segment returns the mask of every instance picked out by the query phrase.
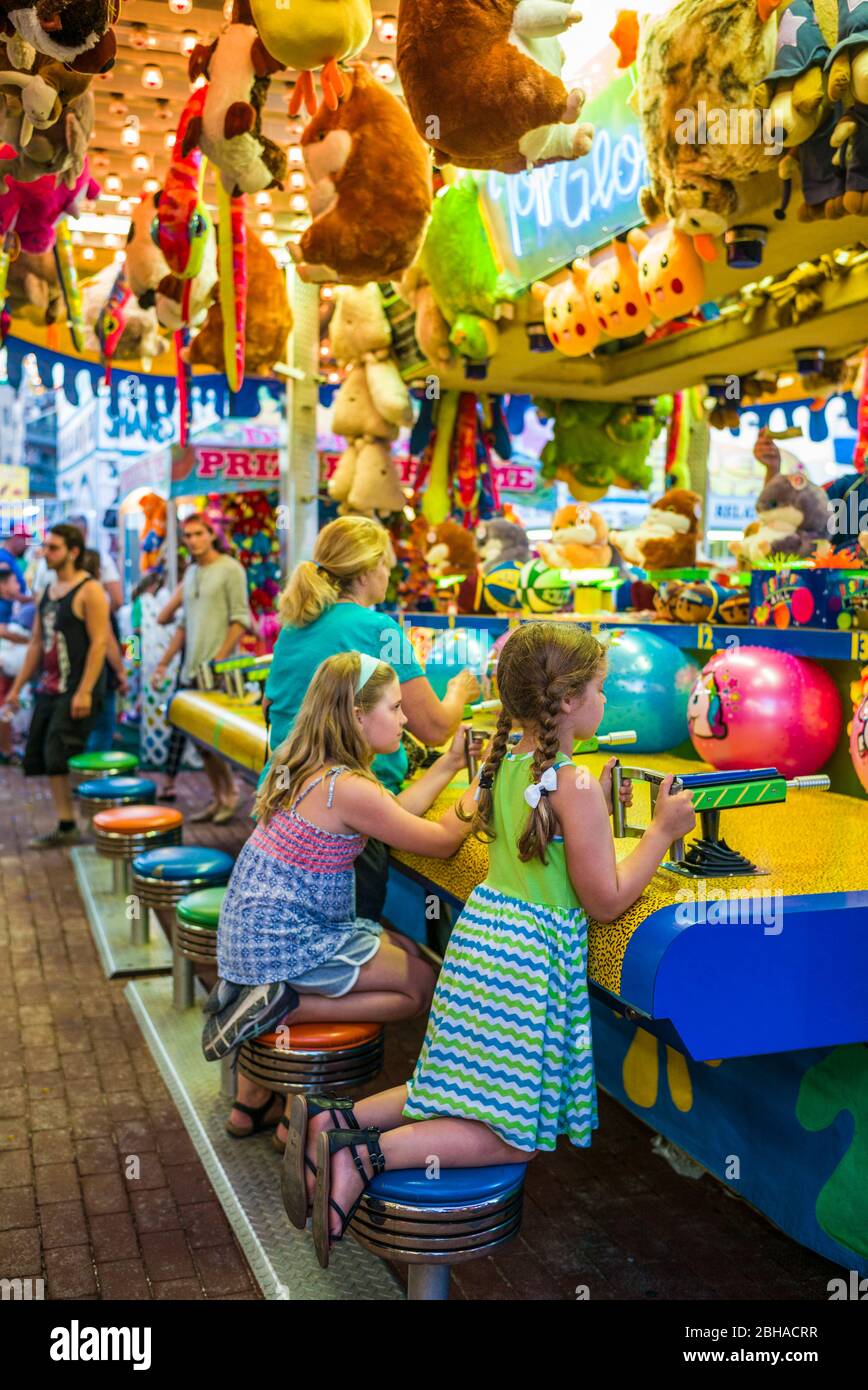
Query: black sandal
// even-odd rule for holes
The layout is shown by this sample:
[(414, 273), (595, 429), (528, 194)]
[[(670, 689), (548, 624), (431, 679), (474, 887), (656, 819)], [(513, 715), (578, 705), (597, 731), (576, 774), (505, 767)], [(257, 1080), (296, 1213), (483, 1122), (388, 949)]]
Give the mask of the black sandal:
[(294, 1095), (292, 1099), (289, 1117), (283, 1117), (289, 1134), (283, 1150), (284, 1156), (281, 1184), (284, 1205), (291, 1224), (299, 1230), (305, 1229), (309, 1212), (309, 1206), (305, 1178), (305, 1170), (316, 1173), (316, 1167), (307, 1156), (308, 1125), (311, 1119), (328, 1110), (335, 1130), (341, 1129), (339, 1113), (346, 1117), (346, 1128), (357, 1130), (359, 1126), (350, 1099), (319, 1096)]
[(229, 1121), (226, 1122), (226, 1132), (232, 1137), (238, 1139), (245, 1139), (267, 1130), (275, 1129), (279, 1123), (279, 1117), (272, 1122), (266, 1123), (265, 1118), (268, 1112), (281, 1097), (272, 1094), (264, 1104), (258, 1107), (253, 1107), (237, 1101), (233, 1102), (232, 1109), (237, 1110), (251, 1118), (252, 1125), (250, 1129), (240, 1130)]
[[(342, 1239), (354, 1216), (371, 1181), (356, 1150), (362, 1143), (368, 1148), (374, 1177), (385, 1171), (386, 1163), (379, 1141), (382, 1131), (374, 1126), (366, 1129), (346, 1129), (322, 1131), (318, 1138), (317, 1161), (317, 1183), (313, 1211), (313, 1233), (315, 1249), (321, 1268), (328, 1268), (331, 1243)], [(343, 1148), (349, 1149), (354, 1163), (362, 1181), (362, 1192), (346, 1214), (330, 1196), (331, 1171), (330, 1166), (331, 1157)], [(341, 1231), (337, 1237), (332, 1237), (329, 1230), (329, 1209), (335, 1210), (341, 1220)]]

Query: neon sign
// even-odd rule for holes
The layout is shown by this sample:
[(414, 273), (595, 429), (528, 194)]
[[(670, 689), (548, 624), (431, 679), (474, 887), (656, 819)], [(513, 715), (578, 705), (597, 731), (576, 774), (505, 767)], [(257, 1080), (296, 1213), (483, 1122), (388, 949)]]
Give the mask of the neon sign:
[(638, 207), (638, 193), (647, 179), (647, 164), (638, 121), (627, 104), (635, 82), (632, 71), (626, 72), (588, 103), (583, 114), (597, 127), (591, 154), (579, 160), (558, 162), (526, 173), (508, 176), (494, 172), (477, 176), (481, 186), (481, 206), (496, 257), (503, 267), (526, 285), (545, 277), (581, 254), (586, 254), (643, 220)]

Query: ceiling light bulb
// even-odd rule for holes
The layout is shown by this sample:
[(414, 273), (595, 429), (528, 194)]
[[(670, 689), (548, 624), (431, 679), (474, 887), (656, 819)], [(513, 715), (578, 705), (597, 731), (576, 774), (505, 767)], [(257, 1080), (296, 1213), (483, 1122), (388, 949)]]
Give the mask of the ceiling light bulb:
[(334, 288), (330, 285), (325, 285), (321, 287), (321, 297), (325, 300), (331, 300), (334, 296)]
[(277, 245), (278, 241), (277, 234), (273, 231), (264, 231), (261, 236), (261, 242), (267, 246), (272, 246)]
[(265, 209), (258, 214), (258, 225), (262, 227), (273, 227), (275, 219), (273, 213)]
[(300, 169), (291, 171), (289, 178), (289, 185), (292, 190), (304, 190), (306, 183), (306, 178), (304, 172)]
[(207, 84), (207, 78), (201, 73), (192, 84), (192, 90), (198, 90)]
[(378, 80), (388, 86), (395, 81), (396, 75), (395, 65), (391, 59), (385, 56), (381, 56), (372, 60), (371, 65), (371, 69), (374, 75)]
[(163, 75), (159, 66), (155, 64), (147, 64), (143, 69), (141, 81), (143, 86), (148, 90), (159, 90), (163, 85)]
[(138, 147), (140, 143), (140, 125), (139, 118), (134, 115), (128, 115), (125, 120), (121, 132), (121, 142), (125, 147), (134, 149)]
[(189, 57), (197, 45), (198, 41), (198, 36), (194, 30), (184, 30), (180, 37), (179, 43), (180, 51), (183, 56)]
[(95, 255), (94, 248), (87, 246), (82, 249), (82, 259), (86, 261), (92, 261)]
[(109, 105), (109, 114), (116, 116), (126, 116), (128, 111), (128, 107), (124, 101), (122, 93), (113, 93), (111, 101)]
[(158, 178), (150, 177), (145, 179), (142, 185), (143, 191), (146, 193), (153, 193), (158, 192), (161, 186)]
[(290, 206), (293, 211), (298, 212), (304, 212), (308, 210), (308, 206), (306, 198), (301, 194), (295, 194), (290, 199)]
[(132, 47), (139, 49), (147, 48), (148, 40), (148, 33), (145, 25), (141, 23), (133, 23), (130, 30), (129, 41)]
[(172, 151), (174, 150), (176, 136), (175, 132), (167, 132), (164, 137), (164, 145), (167, 150)]
[(146, 174), (150, 172), (151, 168), (151, 161), (147, 154), (142, 152), (135, 155), (131, 162), (131, 166), (135, 173)]
[(223, 16), (226, 21), (230, 22), (232, 18), (234, 7), (234, 0), (225, 0), (223, 7)]
[(300, 146), (296, 145), (290, 145), (287, 150), (289, 163), (299, 165), (303, 164), (304, 160), (304, 155)]
[(397, 19), (394, 15), (389, 14), (380, 16), (375, 19), (375, 30), (380, 41), (384, 43), (392, 43), (396, 41), (398, 30), (398, 24)]
[(323, 341), (320, 347), (320, 355), (323, 360), (329, 360), (331, 357), (331, 344), (327, 341)]
[(116, 235), (109, 233), (104, 236), (103, 241), (104, 246), (109, 249), (116, 249), (121, 245), (120, 240)]
[(169, 8), (174, 14), (183, 15), (190, 13), (193, 7), (192, 0), (169, 0)]
[(125, 216), (129, 216), (132, 214), (133, 204), (129, 199), (121, 199), (118, 204), (117, 211), (119, 215)]
[(255, 203), (258, 208), (267, 208), (271, 206), (271, 193), (267, 190), (259, 190), (255, 196)]
[(119, 194), (122, 190), (122, 181), (117, 174), (113, 173), (107, 176), (104, 182), (104, 188), (105, 192)]

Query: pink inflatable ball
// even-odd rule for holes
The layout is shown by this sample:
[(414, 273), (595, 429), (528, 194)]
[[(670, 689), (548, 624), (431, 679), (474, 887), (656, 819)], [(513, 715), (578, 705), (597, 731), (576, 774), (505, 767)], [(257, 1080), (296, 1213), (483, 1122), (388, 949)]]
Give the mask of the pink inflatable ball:
[(866, 694), (855, 712), (852, 724), (850, 742), (851, 756), (855, 772), (864, 790), (868, 793), (868, 694)]
[(768, 648), (746, 646), (718, 653), (709, 661), (694, 687), (688, 705), (688, 731), (698, 754), (718, 771), (773, 766), (788, 777), (818, 773), (832, 757), (843, 732), (843, 715), (837, 687), (823, 668), (810, 661)]

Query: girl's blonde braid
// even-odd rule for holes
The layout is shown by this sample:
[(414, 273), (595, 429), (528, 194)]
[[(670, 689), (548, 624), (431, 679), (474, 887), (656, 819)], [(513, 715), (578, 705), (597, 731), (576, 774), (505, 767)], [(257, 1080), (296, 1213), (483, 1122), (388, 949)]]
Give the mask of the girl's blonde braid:
[[(538, 737), (531, 768), (531, 784), (538, 784), (544, 774), (556, 761), (559, 749), (558, 719), (564, 694), (561, 681), (557, 681), (548, 689), (543, 700), (538, 719)], [(519, 857), (524, 863), (536, 857), (540, 859), (543, 864), (547, 863), (546, 848), (555, 833), (556, 823), (547, 795), (543, 793), (537, 807), (531, 810), (526, 828), (519, 842)]]

